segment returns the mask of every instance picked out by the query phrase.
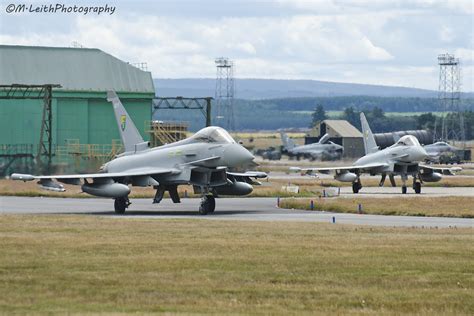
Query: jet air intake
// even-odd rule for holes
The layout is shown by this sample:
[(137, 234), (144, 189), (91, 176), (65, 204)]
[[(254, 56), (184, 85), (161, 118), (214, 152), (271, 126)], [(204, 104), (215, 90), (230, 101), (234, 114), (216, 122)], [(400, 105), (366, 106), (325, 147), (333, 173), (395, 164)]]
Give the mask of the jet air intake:
[(127, 196), (130, 192), (130, 188), (127, 185), (119, 183), (97, 183), (87, 184), (87, 183), (82, 185), (82, 190), (87, 193), (95, 196), (113, 198), (118, 198)]

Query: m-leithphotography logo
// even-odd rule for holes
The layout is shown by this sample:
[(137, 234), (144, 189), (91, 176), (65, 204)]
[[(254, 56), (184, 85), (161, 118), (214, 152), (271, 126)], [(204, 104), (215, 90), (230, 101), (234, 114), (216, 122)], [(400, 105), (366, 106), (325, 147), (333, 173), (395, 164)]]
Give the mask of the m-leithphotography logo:
[(115, 13), (116, 7), (107, 4), (98, 6), (72, 5), (67, 5), (62, 3), (48, 4), (27, 4), (11, 3), (5, 7), (5, 12), (9, 14), (14, 13), (53, 13), (51, 14), (60, 13), (65, 13), (89, 15), (92, 14), (98, 15), (105, 14), (111, 15)]

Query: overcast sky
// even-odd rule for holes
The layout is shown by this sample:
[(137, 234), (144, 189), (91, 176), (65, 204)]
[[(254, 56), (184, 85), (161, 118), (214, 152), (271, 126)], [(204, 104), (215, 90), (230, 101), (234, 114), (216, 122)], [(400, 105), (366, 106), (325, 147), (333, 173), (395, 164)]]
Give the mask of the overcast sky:
[[(231, 58), (236, 63), (236, 78), (251, 78), (307, 79), (402, 86), (434, 89), (438, 89), (438, 76), (437, 55), (446, 52), (453, 53), (463, 61), (463, 91), (474, 91), (474, 16), (472, 0), (389, 0), (385, 1), (367, 0), (291, 0), (257, 1), (239, 0), (97, 1), (0, 0), (2, 5), (0, 16), (0, 43), (18, 45), (69, 46), (75, 41), (86, 47), (99, 48), (125, 61), (147, 63), (155, 78), (215, 78), (214, 57), (224, 56)], [(41, 5), (58, 2), (73, 5), (103, 5), (116, 6), (115, 14), (33, 13), (5, 13), (9, 4)]]

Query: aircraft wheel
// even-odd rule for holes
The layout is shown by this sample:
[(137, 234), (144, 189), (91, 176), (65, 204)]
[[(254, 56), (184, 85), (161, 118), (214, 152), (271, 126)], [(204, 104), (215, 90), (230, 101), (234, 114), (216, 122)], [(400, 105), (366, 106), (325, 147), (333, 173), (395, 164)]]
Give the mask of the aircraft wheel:
[(210, 213), (214, 212), (215, 208), (215, 200), (214, 196), (210, 195), (207, 195), (202, 197), (200, 206), (199, 210), (199, 214), (204, 215), (208, 215), (206, 214)]
[(216, 203), (215, 202), (215, 197), (212, 195), (208, 195), (207, 198), (210, 206), (209, 213), (213, 213), (215, 210)]
[(116, 198), (114, 204), (115, 213), (120, 214), (124, 214), (126, 209), (128, 206), (129, 205), (128, 198), (124, 197), (120, 197), (122, 198)]
[(352, 185), (352, 189), (354, 194), (357, 194), (362, 187), (360, 183), (361, 182), (353, 182)]
[(414, 185), (414, 190), (416, 194), (420, 194), (421, 192), (421, 184), (420, 182), (416, 182)]
[(407, 187), (406, 186), (402, 186), (402, 194), (406, 194), (407, 192)]

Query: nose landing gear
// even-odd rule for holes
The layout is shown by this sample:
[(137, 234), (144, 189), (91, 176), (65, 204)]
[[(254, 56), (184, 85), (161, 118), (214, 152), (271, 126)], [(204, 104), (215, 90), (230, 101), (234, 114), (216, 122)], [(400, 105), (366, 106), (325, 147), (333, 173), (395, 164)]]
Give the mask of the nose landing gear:
[(417, 179), (417, 176), (414, 176), (413, 181), (413, 188), (416, 194), (420, 194), (421, 192), (421, 178), (419, 182)]

